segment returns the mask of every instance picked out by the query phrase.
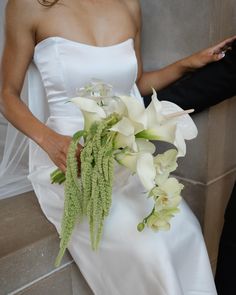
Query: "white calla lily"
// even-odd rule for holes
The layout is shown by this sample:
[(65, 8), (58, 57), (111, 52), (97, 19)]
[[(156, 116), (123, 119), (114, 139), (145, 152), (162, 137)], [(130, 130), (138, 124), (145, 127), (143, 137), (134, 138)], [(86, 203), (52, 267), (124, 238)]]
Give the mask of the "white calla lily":
[(193, 138), (197, 136), (197, 129), (193, 121), (190, 116), (183, 111), (180, 107), (173, 103), (165, 101), (160, 101), (158, 100), (156, 91), (153, 89), (152, 101), (146, 110), (147, 124), (145, 129), (137, 134), (136, 137), (141, 138), (145, 138), (151, 140), (156, 140), (168, 142), (173, 144), (177, 147), (178, 151), (178, 157), (183, 157), (186, 153), (186, 148), (185, 139), (188, 140)]
[(142, 138), (150, 140), (157, 140), (172, 143), (174, 143), (176, 134), (176, 125), (174, 124), (167, 124), (165, 125), (161, 125), (157, 127), (150, 129), (146, 129), (136, 134), (136, 138)]
[(100, 121), (102, 119), (106, 118), (106, 114), (102, 107), (99, 106), (95, 100), (87, 98), (81, 97), (76, 97), (69, 100), (74, 103), (79, 107), (83, 114), (85, 123), (85, 130), (88, 130), (92, 124), (93, 123), (96, 121)]
[(127, 116), (133, 123), (133, 125), (135, 129), (135, 134), (145, 129), (147, 123), (147, 119), (145, 111), (145, 107), (140, 101), (133, 97), (129, 96), (120, 96), (120, 98), (126, 106), (127, 112)]
[(126, 151), (121, 151), (123, 152), (116, 153), (115, 156), (115, 160), (121, 165), (129, 169), (132, 173), (136, 173), (137, 163), (138, 153), (133, 153)]
[(134, 153), (127, 151), (122, 151), (124, 152), (117, 153), (115, 156), (116, 161), (127, 168), (133, 173), (137, 173), (138, 176), (141, 182), (147, 191), (151, 190), (155, 185), (155, 180), (156, 172), (154, 164), (153, 157), (150, 153), (146, 153), (142, 152)]
[(160, 101), (158, 100), (156, 91), (152, 88), (153, 92), (152, 99), (151, 97), (151, 102), (148, 106), (145, 111), (147, 118), (147, 122), (146, 129), (151, 129), (155, 127), (159, 127), (159, 126), (164, 119), (163, 115), (162, 114), (162, 105)]
[(113, 113), (116, 113), (120, 115), (120, 116), (124, 116), (127, 112), (126, 107), (122, 100), (118, 97), (114, 96), (110, 97), (102, 97), (101, 96), (99, 105), (102, 107), (108, 117), (110, 115)]
[(114, 145), (116, 149), (129, 147), (133, 152), (138, 152), (138, 148), (136, 143), (136, 139), (134, 135), (131, 135), (127, 136), (120, 133), (119, 132), (116, 136), (114, 143)]
[(183, 134), (177, 126), (176, 133), (176, 135), (175, 140), (173, 144), (177, 147), (178, 151), (177, 157), (184, 157), (186, 153), (186, 144), (184, 139)]
[(137, 146), (139, 152), (146, 152), (152, 154), (154, 154), (156, 150), (156, 146), (151, 142), (145, 139), (141, 138), (136, 138), (136, 142)]
[(156, 172), (154, 164), (153, 157), (150, 153), (139, 153), (139, 155), (137, 161), (137, 175), (138, 175), (141, 182), (145, 188), (149, 191), (155, 186), (155, 180)]
[(131, 120), (130, 121), (127, 117), (123, 117), (120, 121), (111, 128), (109, 129), (112, 131), (114, 131), (118, 133), (115, 139), (115, 146), (118, 150), (118, 148), (123, 148), (128, 147), (132, 149), (132, 150), (136, 152), (138, 151), (136, 142), (135, 141), (135, 136), (134, 134), (135, 130)]
[[(181, 108), (177, 105), (171, 102), (167, 101), (161, 101), (163, 109), (162, 113), (167, 120), (172, 121), (176, 123), (178, 128), (182, 134), (183, 138), (186, 140), (190, 140), (196, 137), (198, 133), (197, 127), (191, 117), (187, 114), (183, 114), (183, 109)], [(174, 117), (170, 116), (172, 115), (174, 114)]]
[(127, 117), (123, 117), (119, 122), (112, 126), (113, 127), (109, 129), (112, 131), (114, 131), (122, 134), (126, 136), (134, 135), (134, 127), (132, 123)]
[[(152, 100), (148, 107), (147, 106), (146, 112), (148, 120), (147, 128), (152, 128), (152, 126), (158, 126), (159, 124), (172, 123), (176, 123), (182, 134), (184, 139), (189, 140), (195, 138), (197, 135), (197, 129), (195, 124), (189, 115), (180, 107), (174, 103), (167, 101), (159, 101), (155, 89), (151, 89), (153, 90)], [(191, 112), (194, 110), (188, 110)]]

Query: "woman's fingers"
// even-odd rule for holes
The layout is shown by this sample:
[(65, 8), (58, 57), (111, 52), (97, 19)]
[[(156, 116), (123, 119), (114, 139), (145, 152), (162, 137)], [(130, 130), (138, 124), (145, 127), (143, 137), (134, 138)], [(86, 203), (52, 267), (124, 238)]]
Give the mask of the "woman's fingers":
[[(72, 137), (64, 136), (66, 137), (63, 137), (62, 145), (57, 153), (57, 157), (56, 155), (57, 160), (54, 162), (57, 163), (58, 168), (65, 173), (66, 173), (67, 165), (67, 156), (69, 148), (70, 142), (71, 144)], [(80, 144), (78, 144), (75, 155), (77, 160), (78, 166), (78, 176), (80, 176), (80, 155), (82, 147)]]
[(224, 53), (231, 48), (231, 46), (234, 40), (236, 40), (236, 36), (235, 36), (228, 38), (224, 40), (218, 44), (212, 47), (212, 50), (214, 54), (217, 54)]
[(61, 163), (58, 167), (62, 172), (66, 173), (66, 165), (62, 163), (62, 165)]

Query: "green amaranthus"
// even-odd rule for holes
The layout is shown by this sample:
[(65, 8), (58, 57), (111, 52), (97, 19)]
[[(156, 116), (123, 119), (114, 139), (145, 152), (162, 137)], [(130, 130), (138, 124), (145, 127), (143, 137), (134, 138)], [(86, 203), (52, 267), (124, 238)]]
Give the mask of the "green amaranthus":
[[(65, 189), (64, 212), (62, 222), (60, 237), (60, 250), (55, 265), (59, 266), (68, 244), (75, 225), (77, 221), (81, 221), (83, 216), (87, 216), (90, 224), (90, 231), (91, 245), (93, 250), (97, 249), (101, 239), (104, 221), (106, 216), (108, 216), (112, 201), (112, 189), (113, 179), (114, 161), (113, 154), (115, 150), (114, 143), (116, 132), (108, 130), (121, 119), (117, 114), (113, 113), (112, 115), (98, 122), (94, 122), (88, 131), (81, 131), (75, 134), (70, 144), (67, 156), (67, 169), (65, 174), (58, 169), (51, 174), (51, 179), (52, 183), (61, 183), (65, 182)], [(81, 136), (84, 136), (85, 143), (80, 155), (81, 163), (81, 176), (78, 178), (78, 168), (76, 156), (77, 145)]]

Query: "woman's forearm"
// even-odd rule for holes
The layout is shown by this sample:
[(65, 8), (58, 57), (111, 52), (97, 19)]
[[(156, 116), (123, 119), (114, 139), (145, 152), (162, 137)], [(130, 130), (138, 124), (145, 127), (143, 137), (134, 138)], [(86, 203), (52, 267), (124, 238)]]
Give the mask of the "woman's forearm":
[[(58, 133), (51, 129), (40, 121), (31, 113), (29, 109), (20, 99), (14, 92), (8, 91), (3, 92), (0, 98), (0, 110), (6, 119), (14, 126), (24, 134), (30, 138), (40, 146), (48, 155), (57, 167), (65, 173), (66, 171), (66, 165), (68, 149), (72, 139), (72, 136), (63, 135)], [(79, 160), (81, 147), (79, 144), (76, 156), (77, 156)]]
[(142, 95), (147, 95), (151, 93), (151, 89), (152, 87), (157, 90), (160, 90), (165, 87), (174, 82), (180, 78), (186, 73), (192, 69), (190, 68), (188, 64), (186, 59), (182, 59), (170, 65), (165, 67), (162, 69), (155, 71), (148, 72), (144, 72), (139, 80), (138, 79), (137, 85)]
[(155, 88), (156, 90), (160, 90), (165, 87), (174, 82), (180, 78), (186, 73), (190, 71), (198, 69), (208, 64), (213, 62), (217, 62), (222, 59), (225, 55), (225, 51), (231, 48), (232, 42), (236, 41), (236, 36), (226, 39), (218, 44), (193, 54), (170, 65), (162, 69), (155, 71), (142, 73), (141, 77), (137, 80), (137, 85), (142, 95), (147, 95), (151, 93), (151, 87)]
[(28, 107), (24, 104), (16, 94), (9, 92), (11, 91), (6, 91), (1, 94), (0, 105), (0, 110), (3, 115), (12, 125), (34, 141), (45, 150), (48, 143), (49, 138), (53, 138), (56, 134), (53, 130), (49, 128), (41, 122), (35, 117), (33, 115), (30, 111)]

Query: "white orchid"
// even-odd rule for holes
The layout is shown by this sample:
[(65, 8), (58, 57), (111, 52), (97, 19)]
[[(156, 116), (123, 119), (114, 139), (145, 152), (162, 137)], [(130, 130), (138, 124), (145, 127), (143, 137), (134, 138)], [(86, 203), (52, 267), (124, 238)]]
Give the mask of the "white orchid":
[(176, 208), (174, 209), (164, 210), (159, 212), (155, 212), (148, 217), (147, 220), (147, 226), (151, 228), (153, 231), (157, 231), (162, 230), (166, 231), (170, 229), (170, 221), (173, 216), (180, 211)]
[(145, 223), (151, 228), (155, 231), (162, 230), (168, 230), (170, 227), (170, 220), (175, 214), (179, 212), (179, 208), (178, 207), (182, 199), (180, 194), (184, 186), (178, 182), (174, 177), (167, 179), (151, 190), (150, 195), (152, 195), (155, 201), (155, 205), (153, 211), (148, 217), (144, 219), (143, 223), (139, 224), (139, 227), (141, 230)]
[(168, 215), (162, 215), (154, 213), (147, 219), (147, 226), (151, 228), (153, 231), (157, 231), (162, 230), (166, 231), (170, 229), (170, 224), (169, 222), (171, 217)]
[(158, 185), (166, 180), (167, 180), (171, 172), (175, 171), (178, 166), (177, 161), (177, 156), (178, 152), (174, 149), (171, 149), (162, 154), (158, 154), (155, 158), (154, 156), (154, 163), (156, 171), (156, 176), (155, 181)]
[(154, 163), (157, 171), (157, 174), (161, 174), (167, 172), (169, 173), (175, 171), (178, 166), (177, 161), (177, 152), (175, 149), (172, 149), (168, 150), (162, 154), (158, 154), (154, 159)]
[(180, 194), (184, 186), (180, 183), (179, 183), (177, 179), (171, 177), (165, 180), (161, 183), (157, 184), (157, 186), (151, 190), (150, 195), (154, 198), (156, 202), (155, 207), (157, 211), (159, 211), (163, 209), (172, 209), (178, 206), (181, 200), (182, 199)]

